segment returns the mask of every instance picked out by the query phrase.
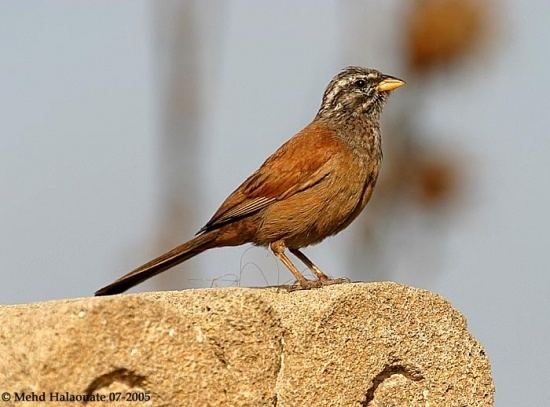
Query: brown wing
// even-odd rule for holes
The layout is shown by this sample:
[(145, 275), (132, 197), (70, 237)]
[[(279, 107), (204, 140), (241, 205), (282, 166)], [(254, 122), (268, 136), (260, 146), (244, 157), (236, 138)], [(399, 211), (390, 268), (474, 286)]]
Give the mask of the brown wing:
[(223, 225), (257, 212), (274, 202), (285, 198), (311, 187), (322, 180), (330, 174), (330, 166), (326, 164), (342, 150), (342, 142), (338, 139), (333, 131), (316, 123), (312, 123), (280, 147), (274, 154), (269, 157), (255, 173), (246, 180), (228, 197), (210, 220), (199, 232), (200, 233), (218, 228)]

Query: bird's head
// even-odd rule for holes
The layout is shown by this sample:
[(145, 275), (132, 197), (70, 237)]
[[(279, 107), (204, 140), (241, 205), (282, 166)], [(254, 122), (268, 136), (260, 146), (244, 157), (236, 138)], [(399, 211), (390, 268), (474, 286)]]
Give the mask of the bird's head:
[(339, 73), (331, 80), (324, 93), (322, 103), (317, 116), (329, 118), (333, 117), (336, 118), (349, 115), (373, 114), (378, 116), (390, 92), (404, 85), (404, 81), (388, 75), (383, 74), (377, 70), (354, 66), (350, 66)]

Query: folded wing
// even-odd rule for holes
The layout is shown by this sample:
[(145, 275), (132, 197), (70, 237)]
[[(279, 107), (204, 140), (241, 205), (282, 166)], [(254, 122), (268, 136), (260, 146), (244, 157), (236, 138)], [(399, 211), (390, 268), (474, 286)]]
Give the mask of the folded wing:
[(214, 230), (224, 225), (253, 214), (265, 208), (275, 202), (310, 188), (330, 176), (329, 164), (342, 150), (342, 143), (333, 131), (316, 124), (311, 124), (304, 129), (278, 149), (273, 155), (269, 157), (255, 173), (246, 180), (227, 198), (209, 221), (198, 233)]

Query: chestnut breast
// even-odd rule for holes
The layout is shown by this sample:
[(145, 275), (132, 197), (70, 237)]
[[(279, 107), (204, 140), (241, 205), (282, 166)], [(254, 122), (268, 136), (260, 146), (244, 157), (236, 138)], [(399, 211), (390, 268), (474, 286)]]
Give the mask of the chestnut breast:
[(327, 163), (326, 168), (327, 173), (321, 180), (314, 185), (287, 198), (273, 203), (262, 212), (261, 221), (254, 240), (256, 244), (265, 245), (273, 241), (282, 239), (287, 247), (298, 248), (317, 243), (327, 237), (337, 233), (346, 227), (355, 219), (365, 206), (370, 198), (378, 175), (380, 161), (367, 159), (356, 155), (342, 142), (337, 154), (333, 155)]
[(201, 231), (207, 231), (221, 228), (221, 232), (237, 222), (246, 225), (240, 240), (246, 240), (258, 245), (267, 245), (275, 241), (283, 239), (288, 247), (301, 247), (316, 243), (328, 236), (336, 233), (349, 224), (365, 205), (372, 190), (369, 184), (376, 179), (379, 161), (369, 159), (368, 155), (358, 154), (357, 149), (351, 146), (326, 124), (314, 121), (282, 146), (263, 163), (261, 167), (231, 194)]

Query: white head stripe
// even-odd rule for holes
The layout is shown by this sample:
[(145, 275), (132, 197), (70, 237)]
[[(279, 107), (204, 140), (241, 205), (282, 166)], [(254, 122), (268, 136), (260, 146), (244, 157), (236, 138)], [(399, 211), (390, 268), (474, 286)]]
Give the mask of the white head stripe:
[(332, 90), (327, 94), (325, 99), (326, 103), (330, 103), (334, 98), (339, 91), (350, 83), (356, 80), (357, 76), (354, 75), (352, 76), (345, 77), (339, 80), (332, 86)]

